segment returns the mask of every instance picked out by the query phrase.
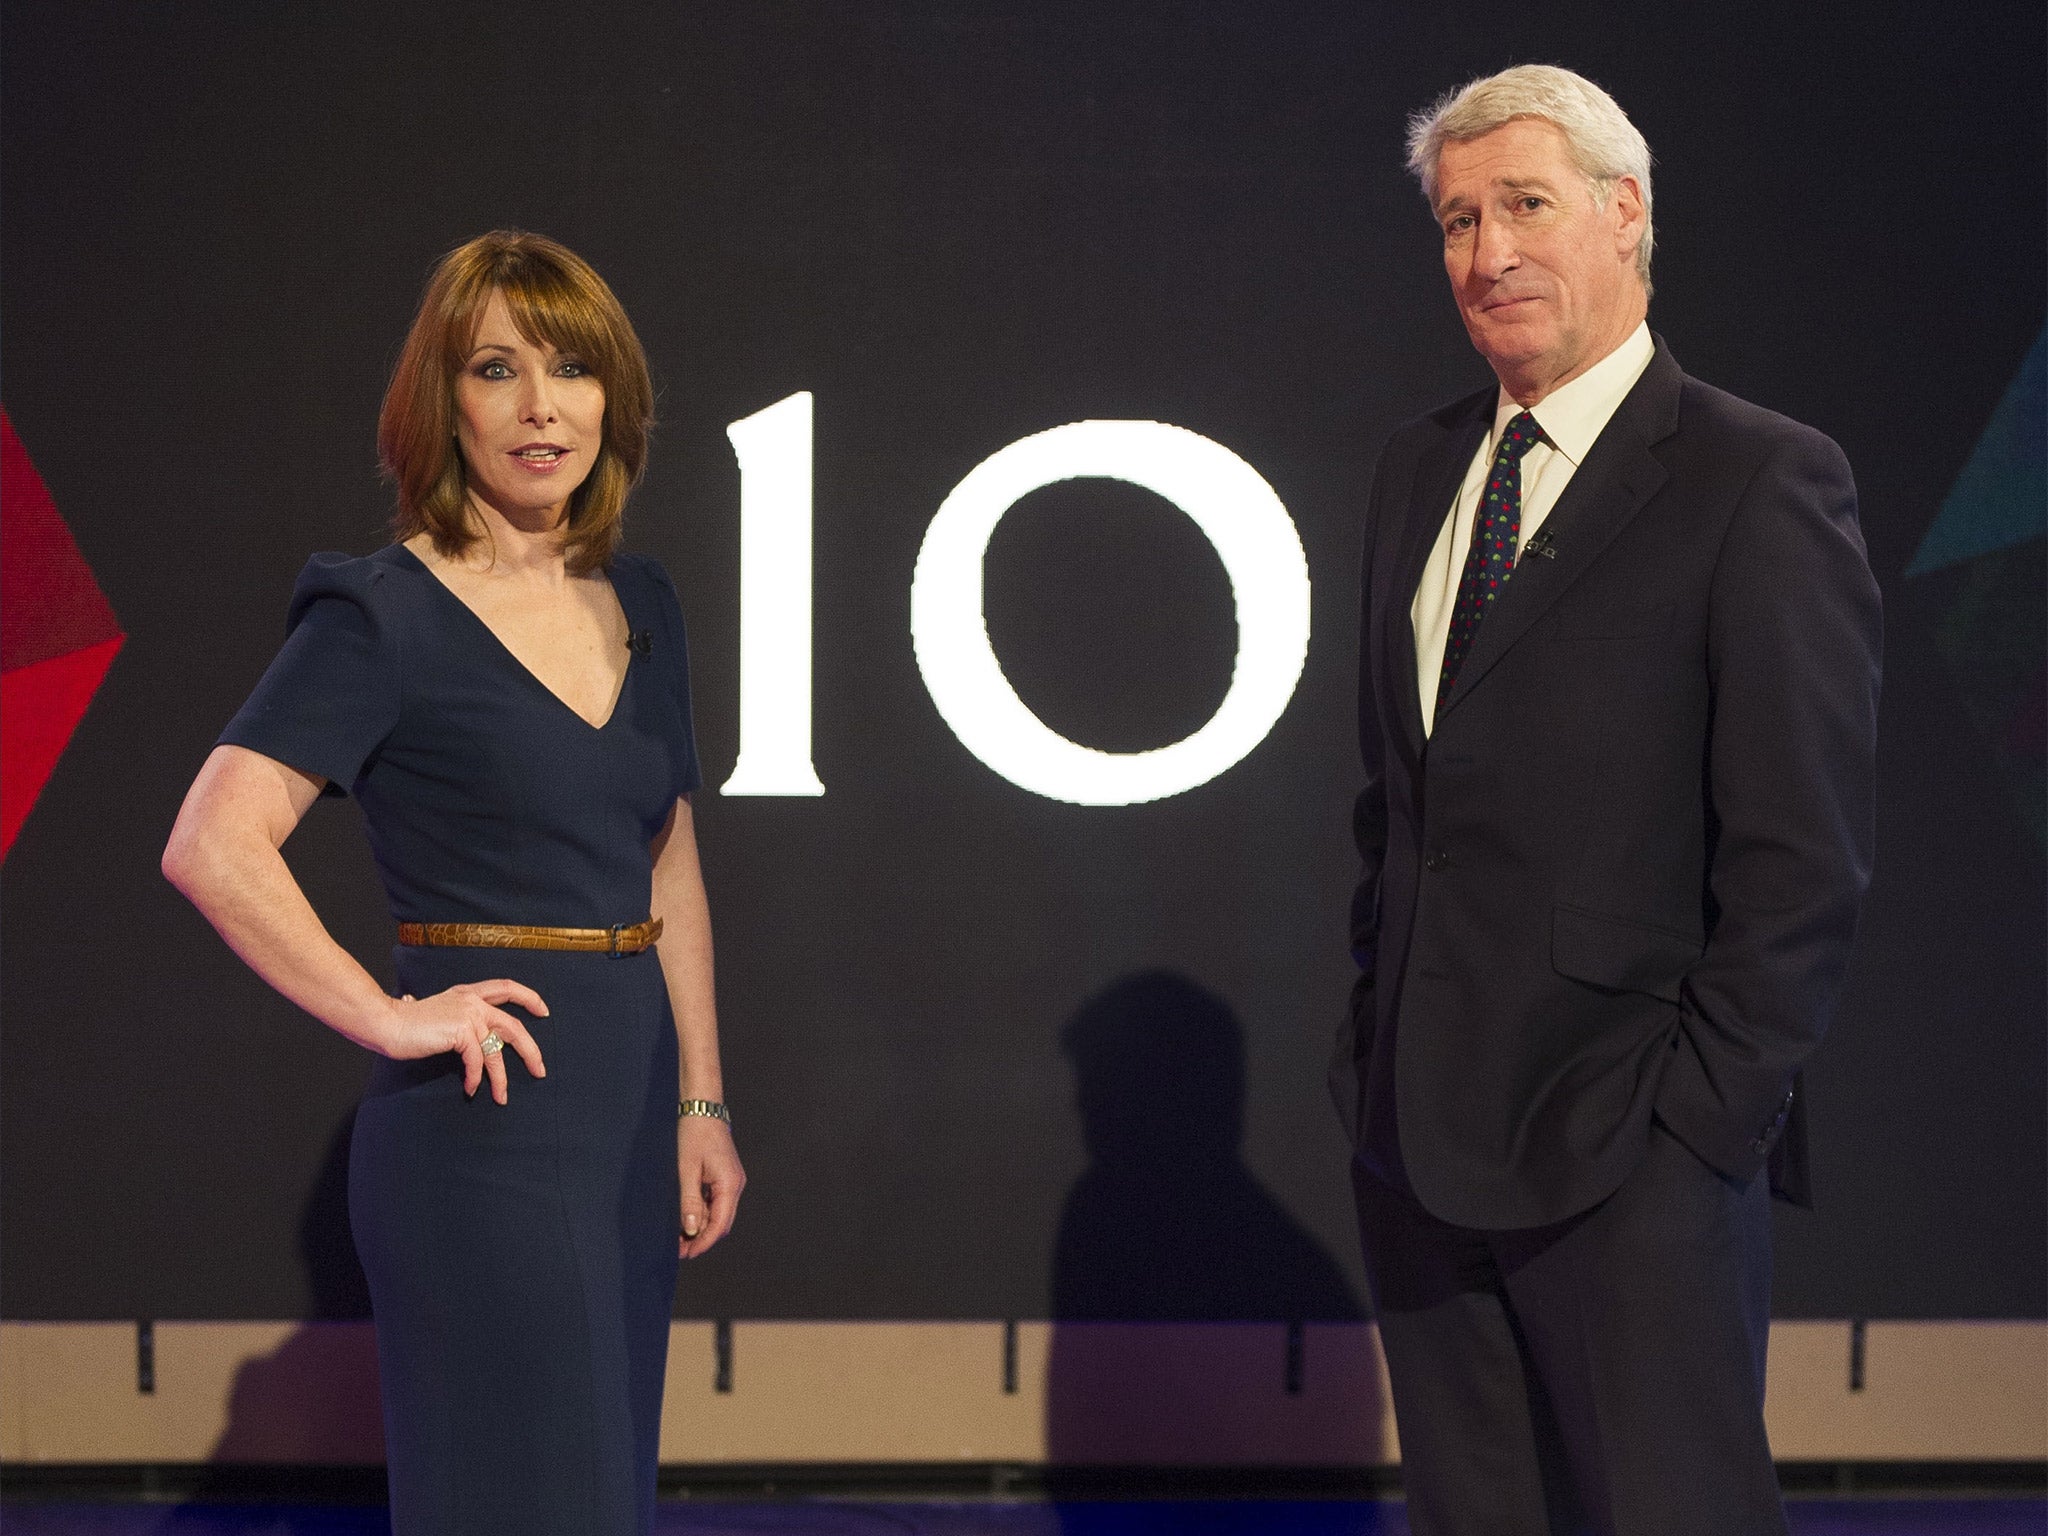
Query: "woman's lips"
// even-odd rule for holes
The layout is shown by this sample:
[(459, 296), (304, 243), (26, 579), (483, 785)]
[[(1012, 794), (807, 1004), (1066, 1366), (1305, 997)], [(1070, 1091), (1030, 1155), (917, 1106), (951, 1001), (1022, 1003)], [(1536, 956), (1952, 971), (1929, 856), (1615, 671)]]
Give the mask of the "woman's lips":
[(559, 469), (567, 460), (573, 450), (555, 445), (535, 445), (509, 451), (507, 456), (529, 473), (544, 475)]

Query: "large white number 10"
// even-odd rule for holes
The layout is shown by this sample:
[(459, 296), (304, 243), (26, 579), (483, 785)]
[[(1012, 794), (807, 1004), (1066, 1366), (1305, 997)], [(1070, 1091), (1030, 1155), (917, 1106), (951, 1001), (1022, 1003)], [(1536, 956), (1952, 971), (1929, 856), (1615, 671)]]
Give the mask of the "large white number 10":
[[(940, 714), (969, 751), (999, 775), (1035, 793), (1076, 804), (1121, 805), (1166, 798), (1210, 781), (1242, 759), (1265, 738), (1291, 698), (1305, 661), (1310, 619), (1310, 581), (1298, 534), (1277, 495), (1249, 464), (1216, 442), (1177, 426), (1147, 421), (1081, 421), (1042, 432), (1001, 449), (971, 471), (943, 502), (927, 531), (910, 588), (912, 640), (920, 672)], [(1188, 738), (1147, 752), (1106, 753), (1060, 737), (1035, 716), (1008, 684), (988, 638), (983, 606), (983, 557), (1000, 518), (1028, 492), (1065, 479), (1115, 478), (1152, 490), (1184, 511), (1210, 541), (1231, 583), (1239, 633), (1231, 685), (1214, 715)], [(741, 752), (724, 794), (818, 795), (824, 792), (810, 761), (811, 395), (801, 392), (728, 427), (742, 473)]]

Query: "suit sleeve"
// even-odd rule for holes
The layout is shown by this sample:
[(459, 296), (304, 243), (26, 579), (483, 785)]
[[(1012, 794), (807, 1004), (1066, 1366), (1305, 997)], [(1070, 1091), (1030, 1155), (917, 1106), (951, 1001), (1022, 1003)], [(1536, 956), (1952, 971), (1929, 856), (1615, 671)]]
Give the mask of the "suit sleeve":
[(1380, 879), (1388, 839), (1385, 757), (1372, 656), (1372, 595), (1375, 548), (1380, 536), (1380, 510), (1388, 482), (1387, 453), (1382, 453), (1368, 500), (1361, 573), (1358, 649), (1358, 728), (1364, 782), (1353, 807), (1352, 836), (1360, 858), (1360, 872), (1350, 907), (1350, 948), (1358, 970), (1334, 1045), (1328, 1071), (1328, 1088), (1347, 1135), (1356, 1140), (1361, 1097), (1360, 1064), (1370, 1053), (1374, 1026), (1380, 902)]
[(1875, 728), (1880, 673), (1881, 605), (1858, 525), (1854, 481), (1839, 448), (1817, 433), (1803, 432), (1777, 447), (1752, 478), (1729, 524), (1713, 579), (1708, 641), (1712, 720), (1707, 752), (1708, 944), (1682, 985), (1682, 1033), (1657, 1101), (1658, 1116), (1705, 1161), (1739, 1180), (1756, 1175), (1787, 1118), (1795, 1073), (1823, 1036), (1839, 994), (1874, 853)]
[(1374, 618), (1371, 610), (1374, 546), (1377, 541), (1377, 515), (1368, 519), (1362, 572), (1358, 675), (1358, 732), (1363, 779), (1353, 807), (1352, 832), (1361, 867), (1350, 906), (1350, 948), (1360, 973), (1354, 991), (1354, 1011), (1363, 994), (1369, 993), (1376, 982), (1380, 905), (1380, 882), (1388, 836), (1385, 749), (1372, 656), (1371, 634)]

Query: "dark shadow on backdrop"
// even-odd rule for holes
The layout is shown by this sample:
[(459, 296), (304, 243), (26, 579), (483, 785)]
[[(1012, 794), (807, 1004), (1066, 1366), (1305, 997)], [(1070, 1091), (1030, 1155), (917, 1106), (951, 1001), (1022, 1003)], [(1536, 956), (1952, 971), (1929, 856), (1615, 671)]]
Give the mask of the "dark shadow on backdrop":
[(356, 1109), (351, 1106), (335, 1130), (305, 1202), (297, 1229), (298, 1245), (312, 1301), (311, 1318), (326, 1321), (367, 1321), (371, 1316), (370, 1293), (352, 1238), (348, 1206), (349, 1154)]
[[(224, 1469), (220, 1488), (237, 1485), (225, 1469), (249, 1465), (338, 1460), (368, 1466), (382, 1461), (382, 1429), (368, 1287), (352, 1240), (347, 1203), (349, 1152), (355, 1112), (352, 1107), (336, 1128), (305, 1201), (298, 1226), (298, 1246), (311, 1298), (310, 1317), (270, 1353), (242, 1364), (232, 1387), (227, 1423), (208, 1460)], [(358, 1529), (347, 1521), (368, 1516), (314, 1508), (280, 1512), (280, 1529), (294, 1534)], [(214, 1492), (202, 1484), (196, 1503), (167, 1517), (163, 1530), (212, 1529), (208, 1500)]]
[(1061, 1044), (1073, 1065), (1089, 1165), (1066, 1197), (1056, 1242), (1051, 1292), (1055, 1320), (1164, 1321), (1340, 1320), (1365, 1314), (1334, 1258), (1262, 1186), (1241, 1159), (1246, 1075), (1244, 1029), (1225, 1000), (1181, 975), (1160, 969), (1122, 977), (1088, 1000), (1064, 1027)]
[[(1174, 1442), (1259, 1445), (1256, 1417), (1267, 1412), (1286, 1370), (1281, 1330), (1260, 1330), (1250, 1346), (1273, 1357), (1255, 1356), (1240, 1394), (1209, 1381), (1174, 1402), (1125, 1354), (1175, 1348), (1172, 1331), (1106, 1328), (1103, 1324), (1281, 1323), (1360, 1320), (1366, 1312), (1332, 1255), (1261, 1184), (1241, 1158), (1246, 1086), (1245, 1030), (1226, 1001), (1181, 974), (1157, 969), (1120, 978), (1089, 999), (1063, 1028), (1062, 1045), (1073, 1066), (1089, 1164), (1066, 1197), (1057, 1234), (1051, 1289), (1054, 1321), (1047, 1380), (1047, 1454), (1054, 1467), (1109, 1460), (1136, 1465), (1155, 1447)], [(1100, 1487), (1095, 1479), (1054, 1475), (1056, 1494)], [(1360, 1430), (1376, 1436), (1379, 1418)]]

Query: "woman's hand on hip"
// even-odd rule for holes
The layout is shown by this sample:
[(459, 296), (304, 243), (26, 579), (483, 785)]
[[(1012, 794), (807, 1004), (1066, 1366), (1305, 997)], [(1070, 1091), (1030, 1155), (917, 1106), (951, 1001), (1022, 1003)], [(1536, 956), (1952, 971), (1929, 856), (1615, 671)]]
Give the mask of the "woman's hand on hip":
[(390, 1030), (376, 1046), (385, 1056), (401, 1060), (419, 1059), (445, 1052), (459, 1053), (464, 1065), (464, 1093), (474, 1094), (486, 1074), (490, 1077), (492, 1099), (501, 1105), (507, 1102), (507, 1073), (501, 1056), (505, 1047), (515, 1051), (534, 1078), (546, 1076), (542, 1053), (526, 1027), (499, 1004), (516, 1004), (534, 1016), (545, 1017), (549, 1011), (543, 1000), (531, 989), (507, 978), (458, 985), (424, 998), (405, 997), (394, 1000)]
[(678, 1158), (682, 1192), (680, 1257), (693, 1258), (709, 1250), (732, 1228), (739, 1196), (747, 1181), (728, 1124), (707, 1116), (683, 1116), (678, 1123)]

